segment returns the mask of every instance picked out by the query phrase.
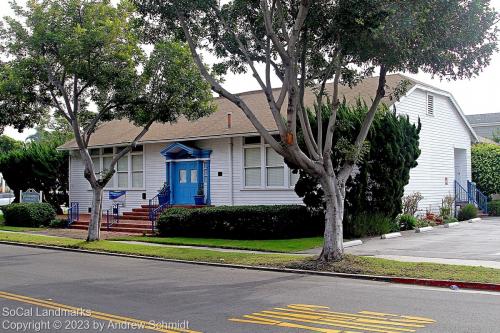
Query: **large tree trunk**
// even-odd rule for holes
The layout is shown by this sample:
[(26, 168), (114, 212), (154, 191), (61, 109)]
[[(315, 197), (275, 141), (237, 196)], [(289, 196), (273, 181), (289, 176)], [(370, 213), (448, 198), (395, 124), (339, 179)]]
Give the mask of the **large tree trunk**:
[(100, 239), (100, 233), (102, 212), (103, 188), (101, 187), (93, 187), (93, 195), (91, 219), (89, 225), (87, 241), (95, 241)]
[(342, 259), (344, 254), (343, 239), (343, 224), (344, 202), (343, 196), (335, 185), (335, 178), (326, 175), (321, 182), (324, 193), (324, 199), (326, 207), (325, 214), (324, 244), (322, 252), (319, 258), (320, 261), (338, 261)]

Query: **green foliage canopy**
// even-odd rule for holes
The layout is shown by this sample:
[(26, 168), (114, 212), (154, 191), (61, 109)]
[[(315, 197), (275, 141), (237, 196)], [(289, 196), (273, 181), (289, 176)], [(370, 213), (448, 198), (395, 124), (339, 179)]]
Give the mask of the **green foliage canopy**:
[[(404, 193), (404, 187), (408, 184), (410, 176), (410, 170), (417, 166), (417, 160), (420, 155), (419, 142), (420, 123), (416, 126), (411, 124), (407, 116), (398, 116), (383, 106), (377, 113), (368, 135), (366, 143), (354, 174), (347, 182), (345, 213), (346, 222), (353, 221), (356, 216), (379, 213), (390, 217), (394, 217), (401, 212), (402, 206), (401, 199)], [(359, 101), (356, 107), (350, 107), (344, 104), (340, 107), (337, 120), (337, 128), (333, 138), (335, 148), (332, 155), (332, 162), (336, 169), (343, 163), (345, 156), (351, 153), (352, 145), (344, 139), (359, 130), (363, 118), (367, 111), (367, 105)], [(314, 208), (323, 208), (323, 192), (317, 181), (302, 171), (295, 187), (296, 193), (302, 198), (307, 206)], [(313, 133), (317, 131), (316, 125), (313, 121)]]
[[(8, 60), (0, 64), (0, 111), (2, 121), (20, 129), (31, 126), (50, 110), (55, 110), (70, 122), (75, 120), (85, 135), (90, 136), (100, 121), (123, 118), (127, 118), (139, 126), (145, 126), (153, 121), (172, 122), (182, 115), (192, 119), (208, 114), (214, 110), (210, 88), (201, 77), (190, 56), (190, 52), (183, 44), (168, 40), (159, 40), (150, 56), (142, 51), (134, 16), (135, 7), (127, 0), (121, 1), (114, 7), (109, 0), (101, 1), (71, 0), (64, 1), (52, 0), (28, 1), (26, 10), (14, 3), (13, 7), (18, 18), (7, 17), (0, 31), (0, 51)], [(83, 120), (77, 116), (92, 110), (89, 105), (95, 105), (98, 110)]]
[(484, 143), (473, 145), (471, 155), (472, 153), (472, 179), (477, 185), (480, 190), (488, 196), (500, 193), (500, 145)]
[(64, 142), (52, 139), (48, 141), (36, 142), (29, 143), (8, 152), (0, 154), (0, 170), (6, 182), (16, 195), (16, 200), (19, 201), (19, 190), (24, 191), (31, 188), (40, 191), (44, 191), (44, 198), (55, 208), (57, 212), (61, 212), (60, 205), (67, 203), (68, 179), (68, 153), (55, 149)]

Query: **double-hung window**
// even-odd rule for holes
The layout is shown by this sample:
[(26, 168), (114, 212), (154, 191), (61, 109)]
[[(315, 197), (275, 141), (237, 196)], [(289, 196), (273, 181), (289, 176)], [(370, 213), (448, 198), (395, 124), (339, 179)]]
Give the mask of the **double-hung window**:
[[(120, 158), (115, 166), (116, 173), (108, 183), (106, 186), (107, 189), (143, 189), (144, 184), (143, 146), (137, 146), (130, 152)], [(93, 162), (96, 175), (98, 178), (102, 178), (109, 168), (113, 159), (124, 147), (106, 147), (108, 148), (94, 149), (89, 150)]]
[(274, 149), (269, 146), (265, 146), (266, 156), (266, 187), (283, 187), (285, 180), (285, 167), (283, 157), (277, 153)]
[(245, 187), (261, 187), (261, 174), (262, 170), (261, 159), (261, 146), (251, 146), (244, 148), (244, 169)]
[(270, 188), (268, 189), (279, 188), (286, 189), (294, 186), (298, 178), (298, 174), (293, 174), (284, 161), (283, 157), (280, 155), (260, 137), (243, 137), (243, 182), (245, 188)]

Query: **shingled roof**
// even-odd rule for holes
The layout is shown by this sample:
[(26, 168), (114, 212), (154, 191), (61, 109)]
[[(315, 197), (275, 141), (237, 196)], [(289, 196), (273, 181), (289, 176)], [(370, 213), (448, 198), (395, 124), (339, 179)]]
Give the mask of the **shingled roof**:
[(466, 116), (471, 125), (482, 124), (489, 124), (500, 123), (500, 113), (483, 113), (485, 114), (480, 114), (468, 115)]
[[(225, 98), (220, 97), (215, 99), (218, 110), (209, 116), (191, 122), (183, 118), (179, 119), (176, 123), (168, 124), (157, 123), (152, 125), (150, 129), (138, 143), (145, 143), (192, 140), (207, 138), (237, 136), (257, 133), (254, 127), (239, 108)], [(89, 147), (111, 146), (130, 143), (142, 129), (123, 119), (110, 121), (100, 125), (90, 138)], [(256, 114), (256, 116), (268, 131), (276, 131), (277, 129), (264, 93), (259, 90), (238, 94)], [(345, 98), (348, 103), (355, 103), (360, 97), (368, 102), (374, 97), (378, 84), (378, 77), (372, 77), (366, 79), (351, 89), (346, 86), (340, 86), (340, 99)], [(402, 80), (408, 80), (411, 84), (410, 89), (417, 84), (421, 83), (400, 74), (387, 75), (387, 84), (389, 91), (395, 88)], [(305, 91), (304, 101), (306, 106), (313, 106), (315, 95), (311, 88)], [(69, 150), (77, 148), (76, 142), (72, 140), (62, 145), (60, 149)], [(388, 98), (384, 98), (382, 102), (389, 106), (394, 103)], [(232, 126), (228, 129), (227, 122), (227, 116), (230, 112)], [(327, 90), (331, 93), (333, 85), (329, 84)], [(274, 89), (274, 94), (278, 96), (280, 89)], [(286, 104), (283, 108), (283, 113), (286, 109)]]

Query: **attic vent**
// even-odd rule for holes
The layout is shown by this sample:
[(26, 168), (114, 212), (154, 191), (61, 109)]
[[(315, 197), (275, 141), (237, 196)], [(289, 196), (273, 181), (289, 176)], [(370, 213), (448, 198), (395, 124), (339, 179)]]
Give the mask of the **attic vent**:
[(434, 116), (434, 96), (429, 94), (427, 96), (427, 115), (432, 116)]

